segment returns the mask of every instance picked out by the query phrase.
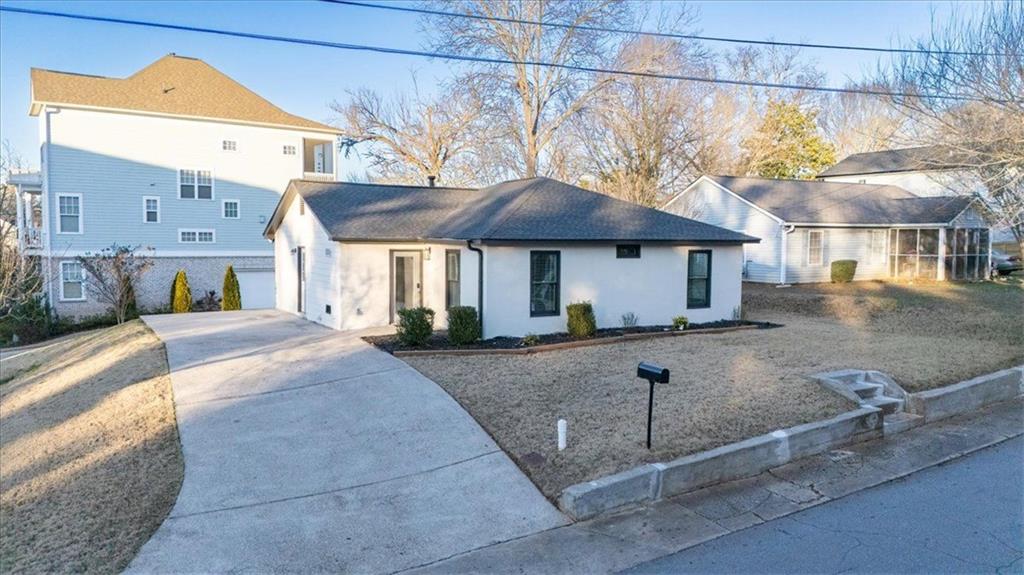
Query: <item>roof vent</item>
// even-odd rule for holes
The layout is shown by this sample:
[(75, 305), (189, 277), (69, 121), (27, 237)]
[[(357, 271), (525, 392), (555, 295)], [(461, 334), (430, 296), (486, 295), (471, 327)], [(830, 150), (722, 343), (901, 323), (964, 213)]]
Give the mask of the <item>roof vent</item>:
[(435, 185), (436, 176), (432, 175), (428, 175), (430, 176), (427, 176), (428, 186), (432, 188), (436, 186)]

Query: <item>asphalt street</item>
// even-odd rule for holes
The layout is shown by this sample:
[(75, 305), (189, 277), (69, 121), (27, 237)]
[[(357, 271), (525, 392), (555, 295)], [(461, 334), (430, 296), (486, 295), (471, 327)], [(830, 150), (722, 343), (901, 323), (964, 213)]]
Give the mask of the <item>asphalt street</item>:
[(698, 545), (635, 567), (627, 573), (1024, 573), (1024, 435), (943, 464), (867, 490)]

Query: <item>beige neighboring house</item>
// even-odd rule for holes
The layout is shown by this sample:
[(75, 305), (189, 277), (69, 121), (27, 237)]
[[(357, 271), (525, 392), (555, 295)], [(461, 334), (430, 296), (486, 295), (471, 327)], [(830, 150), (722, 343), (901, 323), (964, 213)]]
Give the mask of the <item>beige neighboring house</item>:
[(38, 69), (31, 69), (32, 98), (29, 114), (39, 119), (40, 172), (12, 176), (18, 192), (18, 237), (28, 254), (42, 256), (48, 298), (59, 315), (82, 316), (106, 311), (93, 295), (77, 257), (117, 244), (150, 247), (156, 264), (136, 289), (140, 308), (151, 309), (168, 305), (169, 285), (179, 268), (187, 272), (194, 298), (208, 291), (221, 292), (225, 268), (232, 264), (239, 278), (243, 308), (275, 307), (274, 252), (261, 234), (289, 180), (335, 181), (338, 130), (325, 124), (288, 113), (200, 59), (169, 54), (124, 79)]

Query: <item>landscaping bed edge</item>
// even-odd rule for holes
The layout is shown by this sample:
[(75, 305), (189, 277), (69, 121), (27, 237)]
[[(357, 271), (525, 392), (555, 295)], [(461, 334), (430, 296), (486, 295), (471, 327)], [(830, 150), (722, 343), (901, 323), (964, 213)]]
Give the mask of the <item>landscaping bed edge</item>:
[(487, 349), (483, 348), (406, 350), (396, 350), (391, 353), (396, 357), (410, 357), (434, 355), (522, 355), (597, 345), (611, 344), (620, 342), (655, 338), (702, 334), (725, 333), (735, 331), (757, 329), (764, 329), (763, 325), (755, 324), (737, 326), (661, 332), (644, 332), (597, 338), (538, 345), (528, 347)]

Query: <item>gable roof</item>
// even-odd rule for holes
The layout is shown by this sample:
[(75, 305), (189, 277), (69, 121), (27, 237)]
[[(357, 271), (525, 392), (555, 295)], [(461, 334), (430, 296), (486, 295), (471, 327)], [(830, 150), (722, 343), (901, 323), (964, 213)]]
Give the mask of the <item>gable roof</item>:
[(327, 183), (299, 180), (292, 181), (266, 229), (265, 236), (271, 239), (291, 201), (297, 196), (303, 199), (335, 241), (479, 240), (496, 242), (545, 241), (639, 241), (744, 243), (760, 241), (746, 235), (620, 200), (547, 178), (531, 178), (505, 182), (482, 189), (441, 188), (344, 183)]
[(960, 168), (964, 163), (962, 155), (944, 146), (935, 145), (855, 154), (849, 156), (817, 176), (819, 178), (834, 176), (858, 175), (915, 171), (928, 171)]
[(113, 78), (53, 71), (35, 68), (31, 69), (32, 100), (31, 115), (37, 115), (45, 105), (62, 105), (131, 111), (248, 123), (279, 127), (295, 128), (337, 134), (338, 130), (330, 126), (287, 113), (200, 59), (169, 54), (126, 78)]
[(883, 225), (948, 223), (968, 207), (975, 198), (968, 196), (918, 197), (898, 186), (807, 180), (785, 180), (724, 176), (706, 176), (745, 200), (787, 222), (818, 224)]

